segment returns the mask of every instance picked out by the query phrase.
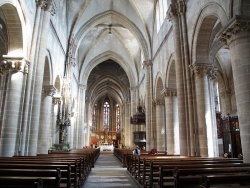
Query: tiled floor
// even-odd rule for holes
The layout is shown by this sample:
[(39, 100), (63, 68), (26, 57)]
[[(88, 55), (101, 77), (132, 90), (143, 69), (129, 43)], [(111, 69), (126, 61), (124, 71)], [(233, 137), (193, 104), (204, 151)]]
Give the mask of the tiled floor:
[(130, 187), (136, 188), (140, 188), (140, 187), (133, 179), (128, 173), (126, 168), (122, 168), (121, 164), (115, 156), (111, 153), (106, 152), (108, 153), (102, 152), (104, 153), (101, 153), (98, 159), (95, 164), (95, 166), (90, 173), (83, 187), (84, 188), (132, 188)]

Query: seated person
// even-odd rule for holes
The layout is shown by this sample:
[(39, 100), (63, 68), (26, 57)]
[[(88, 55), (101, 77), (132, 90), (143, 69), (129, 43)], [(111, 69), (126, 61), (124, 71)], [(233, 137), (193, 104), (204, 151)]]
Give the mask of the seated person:
[(136, 146), (136, 147), (133, 152), (133, 155), (140, 155), (140, 151), (139, 146)]
[(156, 155), (157, 154), (157, 150), (154, 148), (150, 150), (149, 155)]

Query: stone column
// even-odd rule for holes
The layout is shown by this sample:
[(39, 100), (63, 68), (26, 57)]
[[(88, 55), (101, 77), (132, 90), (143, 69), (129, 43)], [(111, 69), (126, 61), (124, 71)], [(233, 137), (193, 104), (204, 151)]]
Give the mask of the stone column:
[(92, 103), (91, 104), (87, 98), (85, 101), (85, 108), (83, 113), (85, 114), (84, 118), (85, 116), (86, 130), (85, 137), (85, 141), (84, 145), (86, 146), (86, 145), (90, 146), (91, 142), (91, 136), (92, 132), (91, 128), (92, 118), (92, 110), (93, 106), (92, 105), (91, 107)]
[(198, 134), (199, 149), (198, 154), (202, 157), (208, 157), (209, 155), (209, 149), (208, 140), (211, 136), (211, 132), (210, 129), (212, 125), (211, 118), (210, 100), (209, 91), (208, 79), (208, 75), (212, 69), (211, 65), (207, 63), (194, 63), (190, 68), (194, 71), (195, 77), (196, 98), (197, 110), (198, 130), (197, 134)]
[(26, 93), (29, 93), (29, 95), (26, 95), (24, 99), (24, 105), (22, 123), (22, 144), (20, 154), (22, 156), (27, 155), (28, 149), (28, 144), (29, 132), (28, 125), (30, 120), (31, 114), (31, 107), (33, 91), (33, 87), (32, 87), (34, 80), (35, 71), (37, 63), (37, 57), (40, 40), (39, 42), (39, 34), (41, 29), (40, 25), (41, 19), (41, 10), (43, 6), (43, 1), (36, 1), (37, 5), (36, 13), (35, 18), (33, 29), (32, 38), (32, 42), (30, 52), (30, 60), (29, 73), (27, 76), (27, 80)]
[[(83, 148), (83, 145), (84, 147), (86, 141), (84, 139), (84, 134), (85, 118), (85, 98), (86, 86), (81, 84), (79, 84), (78, 87), (78, 117), (77, 126), (77, 130), (74, 135), (76, 136), (76, 144), (77, 148)], [(86, 111), (89, 113), (92, 113), (90, 112)]]
[(229, 90), (225, 90), (220, 93), (221, 102), (222, 110), (221, 108), (222, 116), (227, 116), (228, 112), (230, 114), (232, 109), (231, 102), (231, 91)]
[(185, 93), (186, 93), (185, 98), (187, 107), (186, 109), (186, 113), (188, 126), (187, 131), (190, 134), (187, 134), (188, 146), (190, 150), (189, 153), (190, 156), (195, 156), (195, 152), (196, 148), (195, 149), (194, 132), (195, 132), (194, 119), (193, 113), (194, 109), (193, 100), (194, 100), (193, 89), (192, 85), (193, 81), (191, 76), (191, 72), (189, 68), (190, 62), (188, 38), (187, 26), (186, 11), (186, 6), (185, 1), (179, 1), (177, 4), (178, 8), (178, 12), (181, 22), (180, 27), (181, 25), (182, 34), (182, 38), (181, 43), (183, 47), (184, 65), (184, 83), (186, 87), (184, 87)]
[(57, 97), (53, 96), (52, 103), (53, 106), (52, 107), (51, 129), (51, 146), (55, 144), (55, 143), (59, 143), (59, 132), (57, 128), (57, 122), (59, 114), (58, 115), (59, 111), (58, 109), (60, 108), (61, 101), (61, 97)]
[(174, 154), (175, 152), (174, 145), (175, 147), (174, 136), (175, 136), (174, 131), (174, 97), (176, 97), (176, 89), (171, 89), (167, 88), (169, 89), (165, 89), (161, 92), (163, 97), (165, 97), (165, 116), (166, 126), (165, 130), (166, 140), (166, 149), (169, 155), (170, 154)]
[[(137, 92), (137, 87), (131, 87), (130, 89), (131, 97), (131, 101), (130, 105), (131, 104), (130, 108), (131, 110), (130, 109), (131, 114), (129, 115), (134, 116), (132, 115), (136, 114), (137, 110), (136, 112), (137, 106), (136, 107), (137, 94), (136, 96)], [(139, 125), (135, 125), (131, 124), (130, 127), (131, 140), (129, 141), (131, 141), (130, 146), (133, 147), (134, 145), (134, 139), (133, 135), (134, 131), (138, 131)]]
[(47, 154), (50, 146), (49, 144), (50, 136), (50, 125), (51, 115), (52, 101), (52, 97), (56, 90), (54, 86), (53, 85), (43, 86), (43, 93), (41, 105), (40, 116), (39, 131), (38, 138), (39, 142), (38, 143), (37, 152), (41, 154)]
[(226, 43), (229, 47), (232, 63), (232, 69), (234, 81), (235, 89), (236, 100), (237, 110), (239, 121), (240, 130), (241, 138), (241, 142), (244, 162), (250, 162), (250, 128), (249, 130), (250, 124), (250, 99), (249, 95), (250, 91), (250, 70), (249, 72), (250, 66), (250, 27), (249, 29), (250, 17), (248, 16), (236, 16), (231, 20), (226, 28), (220, 33), (217, 35), (221, 36), (221, 40)]
[(28, 155), (36, 155), (37, 153), (38, 136), (39, 122), (40, 121), (39, 117), (40, 113), (41, 97), (44, 71), (45, 57), (45, 52), (47, 43), (49, 27), (51, 14), (53, 15), (55, 13), (54, 10), (54, 5), (52, 0), (47, 0), (49, 1), (43, 1), (44, 6), (42, 8), (44, 9), (43, 14), (41, 26), (42, 27), (40, 35), (40, 40), (38, 56), (37, 65), (35, 72), (34, 90), (33, 97), (32, 109), (31, 118), (29, 140), (29, 146)]
[(21, 117), (20, 110), (22, 107), (23, 102), (22, 100), (24, 96), (22, 92), (24, 89), (24, 83), (26, 82), (24, 74), (27, 74), (28, 66), (28, 62), (24, 59), (15, 57), (3, 56), (3, 61), (0, 62), (0, 74), (1, 76), (5, 75), (6, 81), (5, 79), (6, 85), (3, 103), (1, 107), (3, 110), (1, 129), (0, 146), (0, 156), (4, 156), (9, 157), (14, 155), (18, 155), (18, 151), (20, 151), (22, 134), (21, 131), (21, 120), (20, 115)]
[(151, 73), (152, 61), (148, 60), (143, 62), (143, 67), (145, 70), (145, 84), (146, 92), (145, 103), (146, 113), (145, 111), (146, 119), (146, 150), (149, 150), (154, 147), (152, 138), (153, 140), (152, 122), (152, 92)]
[(162, 99), (157, 99), (156, 101), (155, 99), (156, 111), (156, 147), (157, 151), (166, 151), (165, 138), (165, 125), (164, 112), (165, 114), (164, 105), (164, 100)]
[(211, 155), (214, 157), (219, 157), (218, 139), (217, 130), (216, 110), (215, 93), (216, 77), (217, 71), (215, 72), (210, 72), (210, 76), (209, 83), (210, 89), (209, 87), (210, 92), (209, 97), (210, 95), (210, 104), (211, 114), (211, 126), (212, 124), (211, 131), (211, 141), (213, 145), (212, 150), (213, 148)]
[(186, 107), (185, 104), (184, 83), (183, 72), (183, 67), (182, 62), (184, 61), (182, 55), (182, 53), (181, 48), (182, 50), (181, 42), (181, 38), (178, 14), (178, 12), (176, 4), (171, 4), (169, 7), (167, 14), (168, 15), (168, 19), (172, 22), (173, 28), (173, 35), (174, 47), (175, 57), (176, 77), (177, 90), (178, 102), (178, 108), (179, 126), (180, 154), (184, 156), (188, 156), (188, 142), (189, 142), (187, 138), (187, 128), (188, 123), (186, 120), (186, 115), (185, 111)]
[(125, 118), (124, 133), (124, 140), (125, 138), (124, 142), (125, 146), (130, 146), (132, 138), (131, 133), (131, 126), (134, 126), (130, 124), (130, 99), (127, 99), (127, 102), (125, 104)]

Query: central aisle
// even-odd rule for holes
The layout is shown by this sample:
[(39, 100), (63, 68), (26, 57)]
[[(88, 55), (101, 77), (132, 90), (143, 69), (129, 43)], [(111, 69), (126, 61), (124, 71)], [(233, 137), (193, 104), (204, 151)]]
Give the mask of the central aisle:
[(122, 168), (121, 164), (115, 156), (111, 153), (109, 153), (101, 152), (101, 153), (98, 159), (95, 164), (95, 166), (90, 173), (83, 187), (86, 188), (105, 188), (120, 187), (125, 188), (127, 187), (140, 188), (140, 187), (133, 179), (128, 173), (126, 168)]

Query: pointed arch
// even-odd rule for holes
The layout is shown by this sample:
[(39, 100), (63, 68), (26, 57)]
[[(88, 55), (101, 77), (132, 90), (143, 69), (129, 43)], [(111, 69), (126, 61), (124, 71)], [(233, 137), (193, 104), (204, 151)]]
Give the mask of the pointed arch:
[(155, 87), (154, 91), (155, 89), (155, 99), (162, 99), (161, 91), (164, 89), (162, 76), (161, 73), (158, 73), (156, 77)]
[(12, 56), (19, 56), (23, 57), (24, 55), (24, 50), (27, 48), (25, 47), (27, 44), (23, 42), (26, 41), (26, 37), (23, 33), (25, 24), (22, 12), (20, 7), (18, 3), (14, 3), (10, 1), (3, 1), (0, 5), (0, 10), (3, 14), (5, 19), (5, 23), (8, 39), (8, 47), (7, 54), (5, 55)]
[(121, 14), (115, 11), (111, 10), (109, 10), (97, 15), (83, 25), (75, 35), (75, 37), (74, 37), (77, 44), (77, 47), (76, 52), (82, 40), (82, 39), (92, 28), (108, 19), (108, 20), (112, 19), (116, 21), (126, 28), (134, 35), (138, 42), (141, 48), (143, 53), (144, 59), (150, 59), (151, 55), (150, 48), (150, 43), (148, 37), (143, 35), (139, 28), (131, 21), (128, 18)]
[[(82, 80), (84, 85), (87, 85), (87, 81), (90, 74), (94, 67), (103, 62), (109, 59), (110, 59), (118, 63), (125, 71), (129, 79), (129, 82), (131, 87), (135, 86), (139, 79), (135, 71), (134, 73), (132, 67), (129, 66), (129, 63), (118, 54), (115, 54), (117, 53), (111, 51), (107, 51), (107, 52), (100, 55), (95, 58), (88, 63), (88, 65), (87, 65), (80, 70), (79, 79), (80, 80)], [(84, 70), (86, 71), (83, 71)]]
[[(207, 32), (212, 33), (212, 31), (218, 19), (220, 21), (216, 24), (220, 23), (223, 28), (228, 22), (228, 17), (225, 10), (218, 4), (216, 3), (210, 3), (206, 5), (205, 5), (201, 10), (198, 17), (195, 28), (195, 31), (192, 38), (193, 39), (192, 44), (192, 49), (191, 54), (192, 52), (191, 58), (192, 56), (192, 62), (200, 61), (204, 63), (208, 63), (209, 61), (208, 56), (208, 52), (210, 41), (210, 35), (206, 35)], [(198, 46), (198, 44), (203, 44), (205, 39), (205, 45), (203, 46)], [(202, 39), (202, 43), (201, 42)]]

